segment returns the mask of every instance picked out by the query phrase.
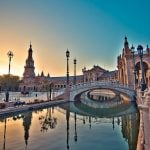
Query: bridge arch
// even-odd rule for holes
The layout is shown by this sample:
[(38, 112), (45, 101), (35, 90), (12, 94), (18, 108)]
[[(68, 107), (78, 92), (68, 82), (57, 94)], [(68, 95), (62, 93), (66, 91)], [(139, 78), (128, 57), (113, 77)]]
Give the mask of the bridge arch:
[(131, 101), (135, 101), (135, 91), (127, 87), (118, 85), (119, 84), (115, 84), (109, 83), (110, 84), (96, 82), (94, 83), (89, 84), (89, 83), (78, 86), (75, 86), (71, 88), (70, 93), (70, 101), (74, 101), (76, 96), (81, 93), (84, 92), (95, 89), (108, 89), (122, 93), (130, 97)]

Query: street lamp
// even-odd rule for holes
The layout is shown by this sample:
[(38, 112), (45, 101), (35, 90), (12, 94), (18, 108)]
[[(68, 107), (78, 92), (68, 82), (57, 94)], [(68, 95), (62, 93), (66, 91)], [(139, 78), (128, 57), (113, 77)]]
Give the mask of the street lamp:
[(134, 56), (135, 51), (134, 50), (135, 48), (132, 44), (131, 50), (133, 51), (131, 51), (133, 58), (133, 65), (134, 69), (133, 74), (134, 72), (134, 91), (136, 87), (136, 74), (135, 61), (135, 54)]
[(10, 66), (11, 60), (14, 55), (12, 51), (9, 51), (7, 54), (7, 55), (9, 58), (9, 68), (8, 73), (10, 76)]
[(76, 85), (76, 64), (77, 60), (75, 58), (74, 60), (74, 85)]
[[(9, 51), (7, 54), (7, 55), (9, 58), (9, 65), (8, 76), (9, 74), (8, 80), (9, 82), (10, 74), (10, 65), (12, 57), (14, 56), (12, 51)], [(9, 87), (7, 87), (7, 90), (5, 94), (6, 96), (6, 102), (10, 101), (9, 100)]]
[(53, 83), (50, 83), (49, 88), (50, 95), (49, 99), (51, 102), (52, 98), (52, 93)]
[(68, 49), (67, 49), (66, 53), (67, 63), (67, 87), (69, 84), (69, 61), (70, 53)]
[(142, 77), (141, 86), (141, 91), (144, 91), (147, 87), (144, 76), (144, 71), (142, 57), (143, 59), (143, 47), (140, 45), (138, 45), (137, 49), (139, 57), (140, 57), (140, 65), (142, 73)]

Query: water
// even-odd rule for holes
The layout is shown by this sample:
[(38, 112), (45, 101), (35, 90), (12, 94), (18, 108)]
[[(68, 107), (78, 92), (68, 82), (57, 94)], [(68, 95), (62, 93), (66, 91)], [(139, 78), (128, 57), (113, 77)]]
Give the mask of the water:
[(56, 107), (51, 107), (44, 109), (36, 111), (30, 111), (16, 116), (12, 116), (5, 118), (0, 118), (0, 150), (70, 150), (105, 150), (135, 150), (136, 148), (138, 134), (139, 122), (139, 116), (138, 112), (134, 103), (119, 103), (122, 107), (119, 106), (107, 108), (102, 108), (96, 107), (96, 109), (94, 104), (87, 105), (81, 102), (63, 104)]

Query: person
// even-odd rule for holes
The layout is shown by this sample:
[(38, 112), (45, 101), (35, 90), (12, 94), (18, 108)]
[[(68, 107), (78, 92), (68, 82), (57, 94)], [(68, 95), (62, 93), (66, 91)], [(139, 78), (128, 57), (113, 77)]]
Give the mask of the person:
[(8, 91), (5, 93), (6, 97), (6, 102), (10, 101), (9, 100), (9, 92)]

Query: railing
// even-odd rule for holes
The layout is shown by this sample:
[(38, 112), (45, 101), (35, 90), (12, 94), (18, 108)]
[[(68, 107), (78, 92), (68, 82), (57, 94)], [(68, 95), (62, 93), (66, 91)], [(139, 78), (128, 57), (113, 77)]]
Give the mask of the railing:
[(88, 87), (101, 86), (116, 87), (118, 87), (122, 89), (128, 89), (133, 91), (129, 86), (118, 84), (118, 82), (114, 83), (116, 82), (106, 82), (100, 81), (102, 82), (93, 81), (95, 82), (90, 82), (82, 83), (78, 85), (79, 84), (71, 86), (71, 91), (79, 89)]
[[(135, 91), (128, 86), (119, 84), (117, 83), (119, 82), (113, 82), (109, 81), (111, 82), (107, 81), (109, 82), (103, 81), (92, 81), (94, 82), (89, 82), (77, 84), (69, 87), (70, 88), (70, 92), (76, 92), (80, 90), (85, 89), (95, 88), (102, 87), (114, 89), (127, 94), (131, 96), (133, 96), (134, 92)], [(58, 96), (66, 92), (67, 91), (66, 88), (65, 88), (58, 90), (58, 94), (55, 96)]]

